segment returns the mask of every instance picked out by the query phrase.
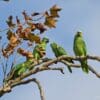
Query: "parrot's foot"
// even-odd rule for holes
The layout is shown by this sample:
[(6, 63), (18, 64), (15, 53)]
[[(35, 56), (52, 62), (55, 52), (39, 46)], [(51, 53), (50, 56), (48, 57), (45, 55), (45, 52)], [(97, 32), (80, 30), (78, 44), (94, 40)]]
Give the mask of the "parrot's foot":
[(50, 58), (43, 58), (42, 61), (44, 62), (46, 62), (52, 59)]
[(59, 60), (58, 61), (58, 57), (57, 56), (57, 61), (54, 63), (57, 64)]

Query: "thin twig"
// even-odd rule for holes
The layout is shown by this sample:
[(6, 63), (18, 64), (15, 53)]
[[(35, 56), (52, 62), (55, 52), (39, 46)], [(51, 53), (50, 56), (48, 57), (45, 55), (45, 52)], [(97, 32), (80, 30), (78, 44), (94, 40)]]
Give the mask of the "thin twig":
[(99, 78), (100, 78), (100, 73), (97, 72), (92, 66), (88, 65), (90, 71), (94, 74)]
[(1, 63), (3, 72), (4, 77), (3, 80), (5, 77), (5, 67), (3, 62)]
[(38, 86), (40, 93), (41, 100), (45, 100), (44, 91), (39, 81), (40, 80), (34, 79), (34, 81)]
[(70, 56), (65, 55), (58, 57), (59, 59), (57, 60), (64, 59), (70, 59), (79, 61), (80, 59), (84, 60), (82, 59), (86, 59), (89, 60), (87, 59), (99, 61), (100, 63), (100, 57), (98, 56), (93, 56), (89, 55), (85, 56)]
[(8, 64), (8, 59), (4, 60), (6, 61), (5, 64), (4, 75), (4, 80), (5, 80), (7, 72)]

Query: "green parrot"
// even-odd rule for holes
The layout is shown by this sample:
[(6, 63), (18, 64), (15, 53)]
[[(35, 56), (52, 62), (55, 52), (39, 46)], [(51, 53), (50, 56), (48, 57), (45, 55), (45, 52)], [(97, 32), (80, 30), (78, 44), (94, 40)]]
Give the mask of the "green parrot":
[(39, 60), (39, 59), (43, 58), (46, 53), (46, 48), (47, 44), (49, 41), (49, 39), (45, 37), (44, 37), (41, 42), (42, 43), (37, 44), (34, 49), (33, 51), (33, 55), (35, 59), (35, 60)]
[[(63, 48), (54, 42), (50, 44), (51, 48), (57, 58), (58, 57), (63, 55), (67, 55), (67, 52), (63, 49), (65, 48)], [(67, 62), (72, 63), (74, 62), (70, 59), (67, 59), (63, 61), (69, 61)], [(68, 66), (68, 69), (71, 74), (72, 72), (72, 70), (70, 66)]]
[[(82, 36), (82, 32), (77, 32), (74, 38), (74, 44), (73, 49), (76, 56), (86, 56), (87, 54), (87, 50), (86, 45), (84, 41)], [(84, 60), (80, 60), (81, 66), (83, 71), (87, 73), (89, 72), (87, 61), (86, 59)]]
[(30, 67), (33, 62), (33, 60), (31, 59), (28, 60), (22, 63), (15, 65), (12, 69), (10, 73), (8, 73), (7, 78), (6, 77), (5, 82), (10, 81), (8, 80), (13, 80), (21, 75), (27, 71), (30, 70)]

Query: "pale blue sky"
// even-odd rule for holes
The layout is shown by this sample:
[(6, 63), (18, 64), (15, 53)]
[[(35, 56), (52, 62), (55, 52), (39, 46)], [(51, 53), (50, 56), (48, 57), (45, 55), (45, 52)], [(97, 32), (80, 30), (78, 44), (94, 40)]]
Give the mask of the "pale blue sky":
[[(60, 44), (72, 55), (73, 55), (73, 39), (76, 31), (80, 30), (83, 31), (84, 38), (86, 42), (88, 50), (88, 53), (92, 55), (100, 55), (100, 45), (99, 47), (100, 39), (100, 1), (98, 0), (11, 0), (11, 2), (7, 3), (0, 1), (0, 30), (1, 28), (5, 29), (6, 25), (5, 20), (9, 15), (13, 15), (15, 16), (17, 15), (22, 16), (21, 13), (24, 9), (25, 10), (30, 13), (34, 11), (43, 11), (51, 7), (51, 6), (55, 4), (59, 5), (62, 9), (59, 20), (57, 24), (57, 28), (55, 29), (50, 30), (46, 32), (46, 36), (50, 36), (50, 41), (54, 41)], [(99, 79), (94, 75), (90, 72), (89, 75), (84, 74), (81, 69), (73, 69), (73, 74), (69, 73), (65, 67), (65, 75), (60, 74), (62, 73), (56, 72), (43, 72), (35, 75), (32, 77), (37, 77), (41, 82), (42, 86), (44, 87), (46, 99), (47, 100), (96, 100), (100, 100), (100, 79)], [(0, 100), (40, 100), (39, 93), (36, 85), (32, 83), (27, 85), (14, 88), (12, 92), (3, 96)], [(89, 62), (89, 64), (92, 64), (100, 73), (100, 64), (96, 62)], [(53, 57), (54, 57), (48, 45), (48, 49), (49, 53), (47, 53), (48, 56)]]

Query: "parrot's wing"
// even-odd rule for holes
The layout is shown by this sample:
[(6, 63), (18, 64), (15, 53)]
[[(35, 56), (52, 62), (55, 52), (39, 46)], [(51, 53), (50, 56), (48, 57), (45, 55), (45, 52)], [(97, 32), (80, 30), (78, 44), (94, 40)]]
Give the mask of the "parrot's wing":
[(64, 48), (63, 48), (60, 46), (58, 46), (59, 56), (63, 55), (67, 55), (67, 53)]
[[(83, 36), (78, 36), (80, 37), (76, 36), (74, 42), (74, 51), (76, 56), (86, 56), (87, 54), (86, 44), (85, 43), (82, 37)], [(80, 60), (81, 65), (82, 69), (84, 72), (88, 73), (88, 67), (87, 60)]]
[(86, 56), (87, 51), (85, 42), (84, 41), (81, 36), (80, 38), (76, 37), (76, 39), (74, 41), (74, 47), (73, 48), (76, 56)]
[(53, 52), (56, 57), (60, 56), (59, 55), (58, 48), (57, 49), (57, 44), (55, 43), (53, 43), (50, 45)]
[(88, 55), (87, 54), (87, 50), (86, 45), (84, 41), (85, 40), (81, 41), (82, 43), (81, 44), (84, 52), (84, 56)]

